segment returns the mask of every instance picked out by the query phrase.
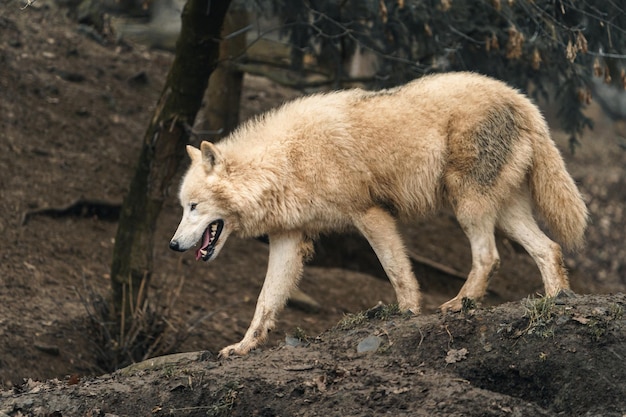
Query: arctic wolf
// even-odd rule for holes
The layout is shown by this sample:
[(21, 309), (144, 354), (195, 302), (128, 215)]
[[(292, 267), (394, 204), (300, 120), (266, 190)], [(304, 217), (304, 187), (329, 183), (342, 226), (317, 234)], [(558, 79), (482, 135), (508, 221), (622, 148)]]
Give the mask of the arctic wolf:
[(547, 296), (552, 296), (569, 287), (560, 246), (542, 233), (533, 216), (534, 207), (556, 240), (572, 248), (582, 244), (588, 211), (550, 135), (546, 123), (537, 108), (523, 95), (499, 81), (471, 73), (452, 73), (424, 77), (398, 88), (374, 92), (357, 89), (302, 97), (247, 123), (216, 145), (203, 141), (200, 148), (186, 147), (192, 161), (179, 190), (184, 215), (169, 247), (184, 252), (200, 242), (195, 259), (214, 260), (232, 232), (245, 237), (269, 235), (270, 249), (268, 269), (251, 324), (242, 341), (221, 350), (220, 356), (243, 355), (263, 342), (302, 274), (303, 260), (312, 255), (312, 242), (320, 233), (355, 228), (370, 242), (394, 288), (401, 309), (420, 312), (420, 291), (395, 222), (430, 213), (445, 204), (452, 208), (471, 245), (473, 268), (458, 295), (440, 307), (444, 310), (459, 311), (464, 297), (480, 300), (500, 263), (493, 231), (498, 227), (527, 250), (539, 267)]

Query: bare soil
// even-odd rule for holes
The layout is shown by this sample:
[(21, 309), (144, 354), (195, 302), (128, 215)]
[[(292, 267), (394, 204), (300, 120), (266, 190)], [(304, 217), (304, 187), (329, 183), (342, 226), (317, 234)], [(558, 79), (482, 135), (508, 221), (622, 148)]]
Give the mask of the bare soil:
[[(177, 352), (197, 352), (108, 373), (99, 359), (102, 346), (82, 300), (107, 292), (117, 211), (127, 190), (141, 141), (173, 55), (104, 40), (67, 18), (66, 12), (44, 1), (22, 10), (16, 1), (0, 0), (0, 235), (0, 409), (0, 415), (20, 416), (187, 415), (413, 415), (436, 416), (583, 415), (626, 416), (626, 344), (623, 312), (626, 307), (626, 248), (624, 241), (626, 186), (626, 152), (618, 144), (619, 127), (593, 106), (588, 110), (597, 122), (574, 156), (567, 151), (567, 136), (554, 125), (554, 134), (593, 214), (585, 250), (567, 256), (573, 290), (581, 296), (560, 298), (533, 322), (532, 309), (541, 302), (523, 299), (542, 290), (539, 273), (527, 254), (501, 236), (498, 241), (503, 264), (482, 307), (460, 314), (443, 316), (435, 307), (456, 294), (471, 264), (468, 242), (448, 212), (403, 227), (409, 251), (451, 269), (452, 273), (417, 265), (416, 271), (425, 293), (425, 314), (418, 317), (368, 315), (360, 322), (337, 327), (344, 315), (395, 302), (393, 290), (370, 257), (350, 250), (329, 254), (320, 248), (320, 258), (306, 269), (300, 288), (321, 305), (315, 312), (293, 303), (283, 312), (268, 345), (247, 357), (221, 362), (212, 355), (222, 347), (240, 339), (248, 326), (265, 271), (268, 249), (262, 241), (231, 239), (218, 260), (209, 266), (169, 250), (167, 244), (179, 219), (175, 182), (164, 208), (154, 250), (156, 265), (150, 291), (170, 308), (174, 326), (192, 326)], [(242, 111), (244, 119), (300, 94), (259, 78), (246, 77)], [(372, 353), (357, 353), (358, 344), (381, 343)], [(299, 335), (303, 343), (286, 335)]]

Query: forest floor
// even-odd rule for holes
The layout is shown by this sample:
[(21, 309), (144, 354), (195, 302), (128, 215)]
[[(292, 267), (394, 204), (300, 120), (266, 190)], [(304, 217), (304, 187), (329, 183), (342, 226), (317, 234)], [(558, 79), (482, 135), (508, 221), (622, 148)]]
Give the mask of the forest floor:
[[(294, 302), (281, 314), (268, 344), (245, 358), (218, 362), (214, 352), (240, 339), (250, 321), (266, 267), (268, 250), (264, 242), (231, 238), (220, 259), (209, 266), (194, 261), (191, 255), (173, 253), (167, 245), (181, 215), (176, 196), (178, 179), (172, 185), (156, 235), (155, 272), (149, 288), (155, 306), (168, 316), (176, 352), (191, 352), (181, 356), (152, 360), (113, 373), (106, 363), (102, 335), (93, 321), (94, 306), (108, 295), (110, 264), (118, 212), (137, 159), (141, 141), (173, 55), (108, 40), (71, 21), (63, 10), (43, 0), (21, 11), (19, 1), (0, 0), (0, 235), (0, 416), (209, 415), (421, 415), (472, 416), (581, 415), (626, 416), (626, 343), (625, 332), (626, 248), (624, 241), (626, 190), (626, 154), (616, 137), (620, 129), (593, 104), (588, 111), (597, 124), (574, 155), (568, 152), (566, 135), (553, 123), (554, 135), (587, 202), (592, 216), (585, 249), (566, 256), (573, 290), (580, 295), (547, 300), (534, 296), (543, 290), (539, 274), (530, 257), (502, 236), (497, 236), (502, 265), (483, 304), (462, 314), (443, 315), (435, 308), (456, 294), (471, 263), (468, 243), (449, 212), (403, 226), (408, 250), (431, 261), (416, 271), (424, 292), (424, 314), (416, 317), (401, 316), (380, 307), (357, 315), (377, 305), (394, 303), (394, 292), (377, 267), (355, 261), (364, 255), (350, 252), (332, 254), (333, 262), (318, 261), (306, 268), (300, 289), (320, 304), (315, 310)], [(301, 94), (257, 77), (246, 77), (242, 103), (242, 120)], [(448, 272), (431, 266), (444, 264)], [(544, 108), (550, 121), (554, 113)]]

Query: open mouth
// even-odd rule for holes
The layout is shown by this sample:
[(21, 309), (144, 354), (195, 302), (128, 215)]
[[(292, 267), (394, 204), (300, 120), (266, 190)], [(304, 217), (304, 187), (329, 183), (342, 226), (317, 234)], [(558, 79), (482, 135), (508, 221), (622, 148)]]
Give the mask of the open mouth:
[(205, 230), (202, 237), (201, 247), (196, 251), (196, 260), (200, 260), (207, 261), (213, 256), (216, 244), (221, 233), (223, 228), (224, 224), (223, 220), (217, 220), (209, 224), (209, 225)]

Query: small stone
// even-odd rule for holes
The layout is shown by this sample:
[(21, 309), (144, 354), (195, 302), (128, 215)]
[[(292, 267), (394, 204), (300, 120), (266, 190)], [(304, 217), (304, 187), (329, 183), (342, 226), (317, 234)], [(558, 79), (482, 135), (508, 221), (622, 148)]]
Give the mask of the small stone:
[(375, 352), (380, 346), (382, 342), (381, 338), (377, 336), (369, 336), (364, 339), (358, 344), (357, 349), (357, 353)]
[(288, 346), (295, 347), (299, 347), (304, 345), (304, 344), (301, 339), (291, 336), (286, 336), (285, 339), (285, 344)]

